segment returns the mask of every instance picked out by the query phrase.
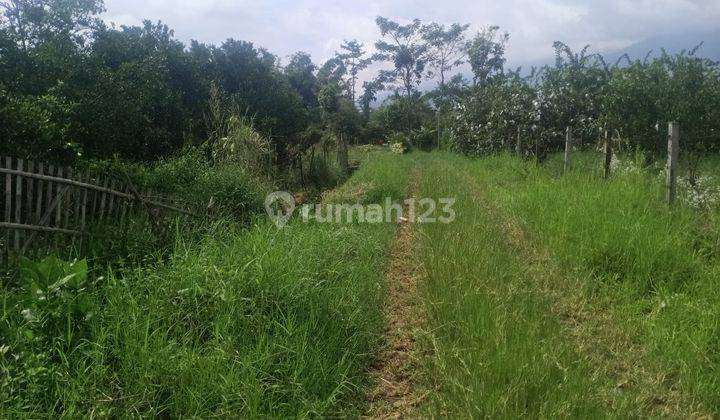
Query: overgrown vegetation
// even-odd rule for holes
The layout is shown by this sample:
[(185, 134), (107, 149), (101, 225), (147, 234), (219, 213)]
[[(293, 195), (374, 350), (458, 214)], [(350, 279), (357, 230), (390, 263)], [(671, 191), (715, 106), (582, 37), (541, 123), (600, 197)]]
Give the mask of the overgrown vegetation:
[[(352, 417), (366, 415), (370, 369), (385, 341), (386, 259), (396, 227), (395, 223), (330, 223), (296, 217), (281, 231), (262, 215), (266, 195), (278, 189), (294, 193), (296, 204), (397, 204), (406, 198), (410, 176), (419, 183), (418, 198), (456, 198), (453, 223), (411, 224), (417, 243), (402, 245), (414, 253), (403, 267), (419, 261), (420, 345), (410, 378), (429, 391), (410, 403), (421, 417), (710, 417), (720, 415), (718, 327), (720, 262), (720, 149), (720, 64), (702, 57), (702, 48), (606, 63), (602, 56), (555, 42), (556, 65), (528, 71), (506, 69), (505, 50), (511, 37), (493, 25), (470, 35), (468, 25), (376, 18), (380, 38), (372, 54), (356, 40), (343, 41), (334, 57), (317, 66), (304, 51), (292, 55), (286, 64), (263, 48), (231, 38), (218, 46), (176, 41), (172, 30), (161, 22), (111, 28), (100, 19), (102, 0), (19, 0), (0, 3), (0, 153), (129, 181), (139, 190), (174, 197), (199, 217), (157, 225), (151, 208), (133, 215), (122, 227), (108, 219), (91, 227), (91, 238), (24, 258), (0, 271), (0, 417)], [(682, 166), (677, 204), (669, 207), (661, 200), (665, 126), (670, 121), (681, 122)], [(597, 146), (607, 130), (614, 148), (609, 179), (603, 179)], [(560, 154), (567, 128), (577, 140), (572, 168), (565, 169)], [(373, 62), (383, 67), (370, 81), (360, 78)]]
[[(217, 222), (200, 242), (186, 242), (179, 236), (170, 259), (119, 273), (109, 271), (102, 276), (88, 272), (86, 262), (65, 263), (52, 257), (38, 263), (25, 262), (15, 283), (3, 285), (0, 330), (3, 342), (0, 364), (3, 373), (0, 411), (3, 417), (28, 416), (81, 416), (91, 413), (108, 417), (131, 412), (144, 416), (270, 416), (277, 417), (358, 415), (363, 403), (357, 397), (368, 379), (364, 376), (382, 336), (383, 268), (394, 226), (390, 224), (359, 224), (339, 225), (297, 221), (281, 231), (264, 219), (257, 219), (249, 230), (228, 222)], [(411, 160), (387, 155), (369, 162), (343, 187), (349, 189), (373, 180), (362, 202), (384, 204), (385, 194), (402, 200)]]

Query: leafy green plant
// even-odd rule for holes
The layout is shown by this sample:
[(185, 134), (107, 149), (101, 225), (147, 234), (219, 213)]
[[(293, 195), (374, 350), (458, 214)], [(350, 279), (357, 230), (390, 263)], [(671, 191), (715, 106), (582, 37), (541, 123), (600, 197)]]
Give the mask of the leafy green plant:
[(83, 329), (84, 321), (91, 316), (94, 308), (94, 301), (88, 290), (88, 266), (85, 260), (67, 262), (51, 255), (36, 263), (24, 257), (20, 262), (20, 282), (25, 296), (19, 303), (24, 306), (21, 312), (23, 316), (28, 323), (26, 333), (32, 335), (39, 333), (47, 337), (60, 337), (68, 344), (72, 342), (75, 334)]

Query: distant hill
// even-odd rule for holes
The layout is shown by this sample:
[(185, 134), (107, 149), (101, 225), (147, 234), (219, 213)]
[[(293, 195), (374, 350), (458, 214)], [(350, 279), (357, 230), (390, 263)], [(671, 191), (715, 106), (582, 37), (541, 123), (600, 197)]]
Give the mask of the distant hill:
[(651, 50), (654, 55), (659, 55), (662, 48), (671, 53), (678, 53), (684, 50), (690, 50), (702, 42), (704, 43), (697, 53), (698, 56), (708, 58), (716, 61), (720, 61), (720, 29), (713, 32), (658, 35), (634, 44), (624, 49), (603, 54), (609, 63), (618, 59), (622, 54), (626, 53), (633, 59), (638, 58), (643, 59)]

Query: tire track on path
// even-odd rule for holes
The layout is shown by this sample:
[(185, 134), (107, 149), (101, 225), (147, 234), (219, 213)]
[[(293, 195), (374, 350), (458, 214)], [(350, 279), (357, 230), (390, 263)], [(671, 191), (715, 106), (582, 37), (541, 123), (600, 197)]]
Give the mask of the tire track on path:
[[(416, 386), (417, 369), (416, 350), (416, 331), (420, 328), (422, 318), (419, 313), (417, 286), (420, 269), (414, 254), (416, 238), (416, 223), (409, 220), (401, 220), (396, 232), (393, 242), (386, 275), (388, 289), (385, 310), (387, 344), (372, 367), (370, 374), (375, 384), (374, 388), (368, 397), (370, 406), (367, 418), (392, 419), (411, 417), (415, 407), (423, 400), (425, 396), (419, 396)], [(416, 170), (410, 177), (406, 197), (411, 198), (416, 196), (419, 190), (420, 175)], [(408, 207), (404, 205), (404, 215), (408, 214)]]

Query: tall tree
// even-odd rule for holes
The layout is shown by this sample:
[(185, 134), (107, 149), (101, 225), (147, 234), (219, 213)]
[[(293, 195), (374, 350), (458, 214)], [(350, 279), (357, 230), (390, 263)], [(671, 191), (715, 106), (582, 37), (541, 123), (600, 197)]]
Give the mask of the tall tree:
[(61, 40), (66, 41), (72, 41), (79, 44), (84, 42), (88, 33), (100, 25), (98, 14), (105, 10), (102, 0), (5, 0), (0, 2), (0, 9), (7, 24), (8, 32), (23, 50), (38, 46), (45, 42)]
[(320, 84), (323, 85), (330, 83), (339, 84), (342, 82), (343, 78), (347, 71), (343, 61), (338, 57), (336, 56), (329, 59), (322, 65), (318, 71), (317, 77)]
[(356, 135), (360, 127), (360, 118), (358, 110), (350, 100), (342, 94), (340, 85), (334, 84), (325, 84), (321, 89), (319, 93), (319, 101), (325, 123), (329, 132), (336, 138), (338, 163), (343, 173), (346, 174), (348, 169), (348, 138)]
[(336, 55), (343, 62), (346, 72), (347, 81), (346, 82), (349, 95), (352, 102), (356, 103), (356, 86), (358, 78), (358, 74), (372, 63), (372, 59), (364, 57), (366, 53), (363, 48), (363, 44), (358, 43), (356, 40), (346, 41), (339, 47), (344, 51)]
[(477, 33), (468, 46), (468, 57), (474, 76), (473, 81), (475, 85), (481, 85), (485, 84), (494, 77), (503, 73), (504, 64), (506, 60), (504, 56), (506, 45), (510, 36), (506, 33), (498, 34), (499, 26), (491, 26)]
[(374, 44), (378, 52), (372, 57), (376, 60), (392, 62), (395, 69), (381, 71), (380, 76), (383, 81), (390, 83), (399, 84), (406, 97), (410, 97), (423, 79), (427, 62), (428, 45), (423, 38), (423, 26), (420, 20), (416, 19), (409, 24), (403, 25), (383, 17), (376, 17), (376, 23), (383, 39)]
[(469, 26), (468, 24), (462, 25), (456, 23), (447, 28), (443, 25), (432, 23), (423, 28), (424, 38), (429, 45), (428, 64), (433, 73), (438, 79), (439, 86), (441, 90), (445, 87), (447, 73), (457, 66), (464, 64), (467, 51), (467, 43), (465, 34)]
[(299, 93), (303, 100), (304, 105), (308, 108), (316, 107), (318, 105), (317, 94), (319, 88), (318, 84), (318, 80), (315, 74), (317, 67), (312, 61), (310, 55), (301, 51), (294, 54), (291, 58), (289, 64), (285, 67), (284, 71), (292, 88)]

